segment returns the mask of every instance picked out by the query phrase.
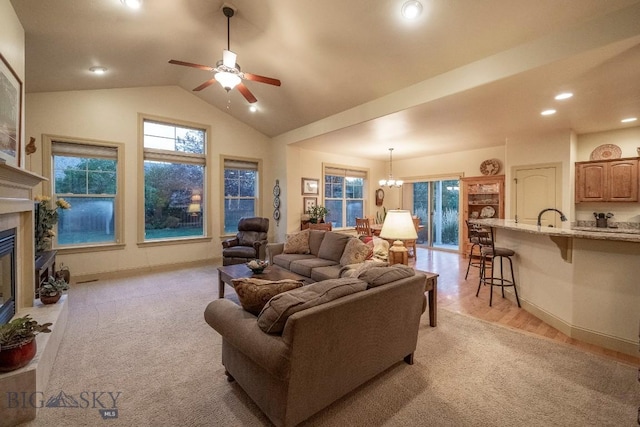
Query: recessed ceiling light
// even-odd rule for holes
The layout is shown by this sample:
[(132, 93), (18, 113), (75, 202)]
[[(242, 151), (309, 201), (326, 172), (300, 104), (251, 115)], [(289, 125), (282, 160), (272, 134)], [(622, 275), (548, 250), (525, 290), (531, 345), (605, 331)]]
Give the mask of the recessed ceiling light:
[(90, 67), (89, 70), (95, 74), (101, 75), (106, 73), (107, 69), (107, 68), (99, 66), (93, 66), (95, 67)]
[(627, 117), (629, 118), (622, 119), (621, 122), (624, 123), (628, 123), (632, 122), (637, 121), (637, 118), (635, 117)]
[(564, 93), (560, 93), (557, 95), (555, 97), (556, 100), (563, 100), (571, 98), (573, 95), (573, 93), (569, 92), (562, 92)]
[(249, 108), (249, 111), (253, 113), (258, 111), (258, 110), (257, 106), (253, 105), (252, 104)]
[(142, 4), (142, 0), (121, 0), (122, 3), (126, 6), (133, 9), (138, 9), (140, 8)]
[(418, 1), (411, 0), (413, 1), (408, 1), (404, 3), (402, 7), (401, 12), (404, 18), (409, 19), (414, 19), (418, 17), (421, 13), (423, 8), (421, 3)]
[(552, 115), (556, 113), (556, 110), (554, 109), (548, 109), (541, 112), (541, 115), (545, 116)]

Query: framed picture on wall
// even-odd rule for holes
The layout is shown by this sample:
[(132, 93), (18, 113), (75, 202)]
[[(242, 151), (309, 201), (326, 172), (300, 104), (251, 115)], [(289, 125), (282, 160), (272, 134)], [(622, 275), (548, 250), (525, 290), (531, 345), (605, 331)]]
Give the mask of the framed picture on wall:
[(306, 178), (302, 178), (301, 181), (302, 191), (302, 195), (319, 195), (319, 179)]
[(311, 208), (315, 207), (317, 204), (317, 197), (304, 197), (303, 200), (303, 212), (305, 213)]
[(22, 83), (15, 72), (11, 67), (2, 54), (0, 54), (0, 162), (4, 162), (18, 168), (20, 159), (20, 141), (21, 121), (22, 99)]

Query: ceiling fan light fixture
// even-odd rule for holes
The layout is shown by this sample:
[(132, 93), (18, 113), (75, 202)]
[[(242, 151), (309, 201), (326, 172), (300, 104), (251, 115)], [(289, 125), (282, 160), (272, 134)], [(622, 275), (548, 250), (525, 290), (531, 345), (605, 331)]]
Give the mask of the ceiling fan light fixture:
[(423, 8), (421, 3), (415, 0), (411, 0), (404, 3), (401, 9), (402, 16), (407, 19), (416, 19), (421, 13)]
[(225, 90), (230, 91), (235, 87), (241, 82), (241, 78), (236, 74), (230, 72), (222, 71), (224, 72), (219, 72), (214, 75), (215, 80), (219, 82)]

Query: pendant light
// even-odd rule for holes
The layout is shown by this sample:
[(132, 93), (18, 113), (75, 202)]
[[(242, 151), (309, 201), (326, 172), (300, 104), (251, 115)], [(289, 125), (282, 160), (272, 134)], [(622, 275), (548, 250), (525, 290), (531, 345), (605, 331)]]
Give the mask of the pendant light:
[(385, 186), (390, 188), (394, 187), (398, 188), (402, 186), (403, 185), (403, 181), (401, 180), (397, 180), (393, 179), (392, 168), (392, 154), (393, 148), (389, 148), (390, 155), (389, 168), (389, 178), (385, 180), (383, 179), (379, 181), (379, 185), (381, 186)]

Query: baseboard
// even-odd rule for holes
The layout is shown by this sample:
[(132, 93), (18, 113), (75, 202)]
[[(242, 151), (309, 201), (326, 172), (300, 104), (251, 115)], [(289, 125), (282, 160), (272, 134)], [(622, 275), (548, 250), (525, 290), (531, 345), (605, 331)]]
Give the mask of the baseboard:
[(120, 278), (146, 274), (178, 270), (182, 269), (199, 267), (209, 265), (221, 265), (220, 259), (206, 259), (193, 261), (142, 267), (121, 270), (80, 275), (72, 277), (72, 283), (80, 283), (111, 279), (118, 279)]
[(638, 342), (622, 339), (583, 328), (572, 325), (552, 314), (520, 298), (522, 308), (537, 317), (541, 320), (568, 336), (577, 340), (636, 357), (638, 356)]

